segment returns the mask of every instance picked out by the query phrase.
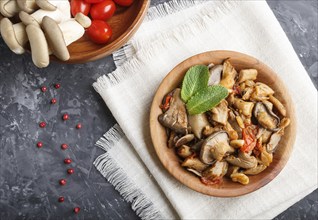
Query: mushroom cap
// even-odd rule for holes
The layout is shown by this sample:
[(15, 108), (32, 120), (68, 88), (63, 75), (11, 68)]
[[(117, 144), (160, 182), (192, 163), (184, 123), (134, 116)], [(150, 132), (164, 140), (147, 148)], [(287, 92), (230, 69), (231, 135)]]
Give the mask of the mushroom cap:
[(229, 137), (226, 131), (220, 131), (211, 135), (203, 142), (200, 153), (200, 160), (206, 164), (211, 164), (216, 160), (221, 160), (227, 151), (234, 151), (234, 149), (233, 148), (229, 146)]
[(272, 104), (268, 102), (257, 102), (254, 107), (253, 112), (254, 116), (257, 120), (260, 125), (265, 128), (272, 131), (275, 131), (279, 128), (277, 128), (280, 122), (280, 118), (274, 113), (272, 112), (271, 107), (272, 109)]
[(188, 126), (188, 121), (185, 104), (181, 99), (180, 92), (181, 94), (181, 89), (178, 88), (173, 91), (173, 96), (170, 101), (170, 106), (168, 110), (164, 113), (160, 115), (158, 119), (160, 123), (166, 127), (170, 128), (170, 129), (175, 131), (176, 133), (185, 134), (187, 130)]
[(208, 85), (215, 85), (220, 83), (222, 75), (223, 69), (223, 65), (215, 65), (211, 67), (209, 71), (210, 72), (210, 76), (208, 81)]
[(0, 29), (1, 35), (3, 39), (8, 46), (14, 53), (18, 54), (22, 54), (26, 51), (25, 50), (19, 43), (16, 37), (15, 31), (12, 23), (8, 18), (4, 18), (1, 20)]
[(207, 117), (205, 113), (200, 113), (202, 114), (189, 115), (188, 117), (188, 121), (192, 131), (197, 138), (201, 139), (202, 135), (203, 128), (210, 125), (210, 123), (208, 121)]

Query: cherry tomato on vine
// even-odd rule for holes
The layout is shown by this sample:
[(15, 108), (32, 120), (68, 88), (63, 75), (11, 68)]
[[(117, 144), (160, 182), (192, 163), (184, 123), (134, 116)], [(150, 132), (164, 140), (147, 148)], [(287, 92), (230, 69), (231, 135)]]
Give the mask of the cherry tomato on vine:
[(115, 3), (121, 6), (129, 6), (135, 1), (133, 0), (114, 0)]
[(112, 30), (108, 23), (102, 20), (93, 20), (91, 25), (87, 30), (88, 37), (94, 42), (98, 44), (102, 44), (107, 43), (110, 39), (112, 35)]
[(84, 15), (88, 15), (90, 11), (91, 5), (91, 4), (86, 2), (83, 0), (71, 0), (71, 4), (70, 2), (71, 8), (71, 13), (74, 18), (76, 14), (80, 12), (84, 14)]
[(103, 1), (105, 0), (83, 0), (86, 2), (92, 4), (98, 3)]
[(110, 0), (105, 0), (105, 1), (95, 4), (92, 5), (90, 12), (91, 18), (94, 20), (106, 20), (110, 18), (114, 15), (116, 8), (116, 6), (114, 2)]

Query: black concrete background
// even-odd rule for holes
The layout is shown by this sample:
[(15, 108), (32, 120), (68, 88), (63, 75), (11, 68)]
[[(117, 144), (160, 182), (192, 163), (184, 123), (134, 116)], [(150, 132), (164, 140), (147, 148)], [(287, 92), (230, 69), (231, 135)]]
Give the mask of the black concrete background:
[[(38, 69), (33, 65), (29, 54), (17, 56), (10, 51), (0, 39), (0, 159), (0, 220), (13, 219), (139, 219), (130, 207), (114, 189), (96, 170), (92, 163), (98, 155), (103, 152), (93, 144), (116, 122), (99, 96), (93, 89), (91, 85), (100, 75), (112, 71), (115, 67), (111, 56), (86, 64), (68, 65), (53, 63), (46, 69)], [(293, 1), (267, 1), (278, 19), (317, 89), (317, 52), (317, 11), (318, 5), (317, 1)], [(280, 215), (275, 219), (313, 219), (317, 217), (318, 205), (317, 190)], [(45, 129), (40, 129), (37, 123), (44, 119), (48, 124)], [(68, 176), (65, 171), (69, 167), (75, 167), (75, 174)], [(81, 207), (81, 213), (75, 216), (71, 210), (76, 206)], [(67, 157), (72, 158), (74, 162), (70, 165), (63, 164), (63, 159)], [(59, 178), (66, 178), (68, 182), (63, 188), (58, 183)], [(70, 116), (70, 120), (63, 122), (61, 118), (62, 114), (67, 112)], [(40, 85), (45, 85), (49, 88), (47, 93), (41, 93), (39, 89)], [(70, 145), (68, 150), (62, 151), (59, 146), (64, 142)], [(60, 195), (65, 196), (66, 200), (62, 205), (56, 201)], [(41, 150), (35, 146), (38, 140), (43, 141), (44, 146)], [(57, 90), (52, 87), (55, 82), (61, 83), (61, 88)], [(50, 105), (49, 100), (54, 97), (59, 101), (54, 105)], [(75, 126), (80, 121), (83, 125), (82, 130), (76, 130)], [(168, 0), (151, 1), (153, 6)]]

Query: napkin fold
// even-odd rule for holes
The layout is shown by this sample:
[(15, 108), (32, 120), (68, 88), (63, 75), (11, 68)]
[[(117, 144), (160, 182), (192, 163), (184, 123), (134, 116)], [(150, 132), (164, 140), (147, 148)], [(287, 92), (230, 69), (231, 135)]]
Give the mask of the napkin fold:
[[(100, 77), (93, 85), (96, 91), (100, 94), (119, 124), (106, 133), (96, 144), (107, 152), (98, 157), (94, 163), (96, 167), (115, 187), (127, 201), (132, 202), (132, 207), (142, 219), (247, 219), (265, 219), (274, 217), (317, 188), (317, 92), (277, 20), (265, 1), (209, 1), (203, 2), (178, 0), (151, 9), (147, 18), (129, 44), (115, 54), (117, 69), (113, 72)], [(177, 181), (164, 169), (157, 157), (150, 138), (149, 123), (149, 114), (151, 102), (156, 90), (164, 76), (175, 66), (186, 58), (206, 51), (223, 49), (238, 51), (255, 57), (267, 64), (283, 79), (291, 94), (296, 108), (297, 126), (297, 136), (292, 155), (286, 166), (276, 178), (264, 187), (250, 194), (235, 198), (219, 198), (202, 195), (188, 188)], [(186, 4), (182, 9), (172, 14), (173, 9), (179, 5)]]

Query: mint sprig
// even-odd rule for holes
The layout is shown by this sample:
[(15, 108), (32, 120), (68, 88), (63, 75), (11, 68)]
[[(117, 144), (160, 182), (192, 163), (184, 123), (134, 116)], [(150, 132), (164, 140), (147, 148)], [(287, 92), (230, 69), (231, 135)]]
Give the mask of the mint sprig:
[(191, 99), (187, 102), (186, 106), (189, 114), (192, 115), (196, 114), (200, 114), (209, 110), (218, 105), (223, 99), (227, 97), (228, 93), (228, 90), (224, 87), (220, 85), (212, 85), (214, 86), (209, 86), (199, 92), (195, 95), (191, 97)]
[(182, 100), (186, 103), (187, 110), (190, 115), (199, 114), (207, 111), (218, 105), (222, 100), (228, 96), (228, 91), (224, 86), (218, 85), (208, 86), (208, 82), (210, 75), (209, 71), (207, 66), (203, 65), (195, 65), (188, 70), (183, 80), (181, 92), (181, 96)]
[(183, 80), (181, 93), (181, 97), (184, 102), (186, 102), (194, 95), (201, 90), (205, 88), (208, 82), (209, 76), (209, 71), (207, 66), (203, 65), (195, 65), (190, 68), (187, 72)]

